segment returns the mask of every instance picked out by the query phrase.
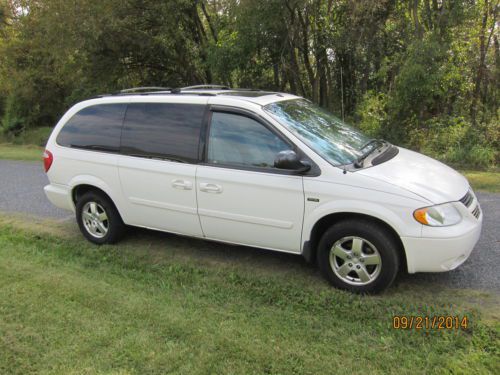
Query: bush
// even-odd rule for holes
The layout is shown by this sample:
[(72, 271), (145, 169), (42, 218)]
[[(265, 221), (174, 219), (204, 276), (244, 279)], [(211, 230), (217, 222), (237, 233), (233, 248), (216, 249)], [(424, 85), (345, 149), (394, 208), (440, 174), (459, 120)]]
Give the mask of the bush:
[(451, 149), (441, 158), (445, 161), (457, 166), (463, 167), (485, 169), (492, 167), (495, 167), (495, 162), (496, 154), (495, 150), (489, 147), (480, 145), (475, 145), (471, 147), (460, 147), (453, 149)]
[(387, 113), (386, 109), (387, 101), (387, 96), (382, 93), (377, 93), (373, 91), (368, 91), (364, 96), (356, 111), (356, 117), (359, 119), (358, 126), (363, 132), (372, 137), (381, 137), (383, 128), (387, 120)]
[(14, 95), (9, 95), (6, 100), (4, 112), (1, 123), (1, 133), (8, 138), (18, 136), (24, 131), (25, 118), (21, 115), (22, 111), (20, 101), (17, 101)]
[(24, 131), (22, 135), (11, 139), (12, 143), (16, 144), (31, 145), (41, 146), (45, 146), (50, 135), (54, 127), (41, 127), (39, 128), (29, 129)]
[(426, 154), (460, 167), (483, 168), (495, 167), (498, 161), (498, 148), (496, 144), (498, 138), (494, 137), (499, 128), (495, 120), (490, 123), (475, 127), (463, 117), (442, 116), (431, 119), (425, 123), (425, 127), (419, 131), (414, 130), (409, 133), (409, 142), (417, 149)]
[(500, 155), (499, 151), (500, 126), (494, 117), (489, 123), (474, 126), (463, 116), (452, 116), (446, 115), (436, 116), (425, 121), (418, 127), (416, 117), (407, 117), (404, 136), (398, 138), (392, 130), (403, 125), (397, 124), (391, 124), (387, 116), (387, 95), (367, 92), (357, 110), (358, 127), (369, 136), (385, 138), (394, 143), (415, 150), (432, 157), (461, 168), (478, 168), (482, 169), (493, 168), (498, 164)]

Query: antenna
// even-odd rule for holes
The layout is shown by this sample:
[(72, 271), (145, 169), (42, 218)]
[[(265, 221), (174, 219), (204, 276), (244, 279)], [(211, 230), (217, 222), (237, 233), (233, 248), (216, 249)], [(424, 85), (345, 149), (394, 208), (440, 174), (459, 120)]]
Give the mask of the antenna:
[(343, 69), (341, 65), (340, 69), (341, 77), (341, 109), (342, 121), (344, 121), (344, 101), (343, 84)]

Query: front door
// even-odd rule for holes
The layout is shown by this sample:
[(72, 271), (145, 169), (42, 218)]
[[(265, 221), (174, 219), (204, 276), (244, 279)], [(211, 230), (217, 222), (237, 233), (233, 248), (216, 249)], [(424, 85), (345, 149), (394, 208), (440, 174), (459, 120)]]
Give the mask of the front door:
[(196, 184), (198, 203), (198, 212), (204, 234), (207, 238), (284, 251), (299, 253), (301, 248), (301, 234), (304, 210), (304, 197), (302, 177), (274, 168), (274, 159), (279, 152), (292, 149), (292, 145), (270, 127), (253, 116), (227, 111), (212, 111), (208, 133), (208, 140), (204, 163), (198, 166), (196, 174)]

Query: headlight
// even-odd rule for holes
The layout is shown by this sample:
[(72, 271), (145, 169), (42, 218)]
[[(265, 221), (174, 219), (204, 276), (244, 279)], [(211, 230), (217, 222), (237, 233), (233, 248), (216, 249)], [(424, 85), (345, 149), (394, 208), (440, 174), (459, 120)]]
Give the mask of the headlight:
[(414, 218), (420, 223), (429, 226), (450, 226), (456, 224), (460, 222), (462, 217), (457, 209), (450, 203), (443, 204), (429, 207), (425, 207), (420, 209), (415, 210), (413, 214)]

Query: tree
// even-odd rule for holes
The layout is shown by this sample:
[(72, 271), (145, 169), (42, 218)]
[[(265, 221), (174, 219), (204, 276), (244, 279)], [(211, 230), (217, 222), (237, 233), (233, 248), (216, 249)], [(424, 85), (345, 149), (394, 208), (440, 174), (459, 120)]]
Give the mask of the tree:
[[(414, 148), (430, 147), (430, 152), (454, 160), (473, 153), (452, 154), (459, 146), (464, 151), (479, 143), (491, 161), (498, 157), (497, 146), (499, 94), (500, 56), (498, 33), (498, 0), (200, 0), (174, 0), (164, 1), (142, 0), (0, 0), (0, 114), (5, 129), (20, 129), (53, 124), (69, 105), (87, 97), (132, 86), (158, 85), (175, 87), (199, 83), (221, 83), (238, 87), (249, 87), (292, 92), (304, 96), (346, 118), (359, 123), (374, 134)], [(446, 143), (446, 134), (456, 134), (452, 149)]]

